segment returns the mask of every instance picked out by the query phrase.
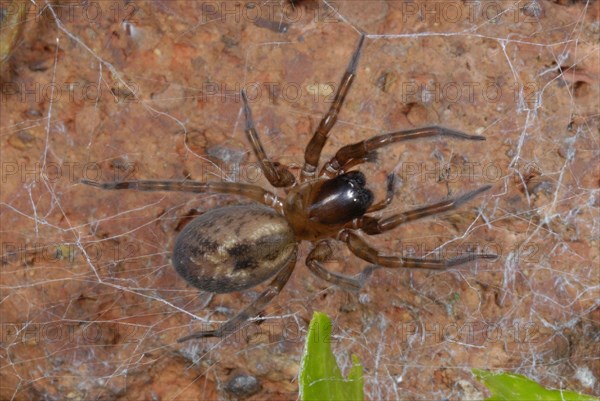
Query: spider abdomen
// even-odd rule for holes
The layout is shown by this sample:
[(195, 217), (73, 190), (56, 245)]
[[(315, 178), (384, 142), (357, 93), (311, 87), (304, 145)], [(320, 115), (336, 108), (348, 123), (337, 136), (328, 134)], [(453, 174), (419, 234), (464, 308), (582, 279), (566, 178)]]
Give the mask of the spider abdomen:
[(218, 293), (228, 293), (253, 287), (278, 273), (295, 254), (296, 244), (293, 232), (285, 218), (268, 207), (253, 205), (243, 205), (219, 208), (211, 210), (189, 223), (178, 236), (173, 253), (173, 264), (177, 272), (192, 285), (201, 290)]

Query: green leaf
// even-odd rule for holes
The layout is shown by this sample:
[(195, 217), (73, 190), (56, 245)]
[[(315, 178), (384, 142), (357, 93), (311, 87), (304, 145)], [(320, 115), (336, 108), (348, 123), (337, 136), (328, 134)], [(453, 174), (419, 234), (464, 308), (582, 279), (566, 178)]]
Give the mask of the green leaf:
[(363, 400), (363, 386), (362, 367), (357, 356), (352, 354), (353, 365), (347, 379), (343, 378), (331, 349), (331, 335), (332, 323), (326, 314), (315, 312), (310, 324), (303, 357), (302, 357), (299, 381), (300, 389), (300, 399), (304, 401), (318, 400), (322, 401), (337, 400)]
[(570, 391), (554, 390), (550, 390), (543, 387), (534, 381), (524, 376), (511, 373), (495, 373), (477, 369), (471, 370), (475, 376), (486, 385), (492, 394), (492, 396), (484, 401), (509, 401), (513, 400), (517, 401), (536, 401), (540, 400), (547, 401), (600, 401), (599, 398)]

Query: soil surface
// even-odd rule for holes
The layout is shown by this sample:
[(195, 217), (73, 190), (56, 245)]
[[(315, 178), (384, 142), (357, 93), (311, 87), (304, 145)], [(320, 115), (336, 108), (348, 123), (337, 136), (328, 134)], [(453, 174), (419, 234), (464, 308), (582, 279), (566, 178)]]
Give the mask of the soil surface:
[[(3, 21), (25, 8), (22, 22), (2, 25), (2, 35), (15, 34), (2, 75), (0, 140), (2, 163), (0, 207), (2, 256), (1, 296), (0, 400), (99, 400), (296, 399), (303, 341), (314, 310), (325, 312), (334, 320), (333, 349), (344, 372), (351, 366), (351, 353), (363, 362), (367, 399), (481, 399), (489, 393), (472, 375), (471, 368), (511, 371), (529, 376), (543, 385), (600, 395), (599, 140), (599, 1), (541, 1), (533, 2), (392, 1), (198, 2), (193, 1), (111, 2), (2, 2)], [(322, 163), (332, 157), (339, 147), (391, 131), (438, 125), (486, 137), (485, 142), (434, 137), (381, 148), (374, 159), (359, 166), (378, 200), (386, 196), (386, 175), (396, 174), (393, 203), (377, 215), (388, 216), (458, 196), (487, 184), (491, 189), (452, 212), (413, 222), (367, 240), (383, 253), (411, 257), (450, 258), (469, 252), (499, 254), (497, 261), (475, 261), (444, 271), (377, 269), (362, 290), (351, 294), (313, 276), (303, 264), (312, 244), (300, 243), (296, 268), (288, 284), (254, 323), (226, 338), (175, 342), (179, 337), (218, 325), (252, 301), (265, 285), (240, 293), (214, 295), (197, 291), (176, 274), (170, 263), (175, 237), (190, 220), (212, 208), (250, 202), (230, 195), (102, 190), (80, 184), (81, 179), (112, 181), (151, 179), (247, 182), (287, 195), (267, 182), (245, 137), (240, 91), (245, 88), (266, 153), (299, 175), (305, 147), (328, 107), (362, 32), (367, 35), (353, 85), (323, 152)], [(354, 276), (368, 265), (339, 243), (329, 269)]]

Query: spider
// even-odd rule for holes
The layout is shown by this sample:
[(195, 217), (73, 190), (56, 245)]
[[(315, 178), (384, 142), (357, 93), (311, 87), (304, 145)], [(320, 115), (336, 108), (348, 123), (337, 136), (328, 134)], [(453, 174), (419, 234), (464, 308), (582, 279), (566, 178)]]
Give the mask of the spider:
[[(145, 191), (178, 191), (194, 193), (217, 193), (238, 195), (251, 199), (255, 204), (230, 206), (212, 209), (188, 223), (177, 237), (172, 256), (172, 262), (177, 272), (192, 286), (212, 293), (227, 293), (248, 289), (274, 277), (257, 298), (237, 314), (214, 330), (196, 332), (178, 339), (179, 342), (206, 337), (222, 337), (235, 331), (250, 319), (257, 316), (282, 289), (295, 268), (298, 244), (305, 239), (315, 244), (304, 263), (313, 274), (346, 290), (359, 290), (376, 267), (443, 269), (477, 259), (495, 259), (495, 254), (469, 254), (447, 260), (412, 258), (382, 254), (368, 243), (361, 234), (375, 235), (391, 230), (404, 223), (454, 209), (490, 188), (483, 186), (459, 197), (383, 218), (373, 217), (370, 213), (385, 209), (393, 200), (394, 174), (388, 175), (386, 198), (374, 204), (374, 194), (366, 186), (365, 174), (350, 169), (372, 159), (377, 149), (403, 141), (436, 136), (482, 141), (486, 138), (435, 126), (381, 134), (359, 142), (341, 147), (333, 157), (318, 170), (321, 153), (356, 74), (356, 70), (365, 36), (362, 34), (328, 112), (324, 116), (305, 149), (305, 161), (298, 180), (286, 167), (268, 157), (260, 141), (245, 92), (241, 92), (245, 122), (245, 132), (263, 173), (273, 187), (285, 189), (287, 195), (284, 199), (261, 187), (245, 183), (160, 180), (138, 180), (102, 183), (86, 180), (81, 183), (105, 189), (135, 189)], [(328, 270), (323, 264), (333, 257), (331, 243), (336, 240), (343, 242), (354, 255), (372, 264), (356, 277), (347, 276)]]

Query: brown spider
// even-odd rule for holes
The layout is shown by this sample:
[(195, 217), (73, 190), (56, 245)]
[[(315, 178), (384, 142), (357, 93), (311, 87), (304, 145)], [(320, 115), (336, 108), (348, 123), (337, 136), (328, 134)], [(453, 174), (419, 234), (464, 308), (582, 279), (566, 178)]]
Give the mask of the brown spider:
[[(305, 150), (305, 161), (298, 183), (287, 167), (271, 160), (266, 154), (258, 136), (245, 92), (241, 92), (246, 122), (245, 131), (263, 172), (272, 186), (286, 189), (287, 197), (282, 199), (273, 193), (255, 185), (229, 182), (207, 182), (156, 180), (141, 180), (99, 183), (87, 180), (81, 183), (105, 189), (134, 189), (148, 191), (179, 191), (197, 193), (214, 192), (244, 196), (262, 205), (239, 205), (213, 209), (196, 218), (185, 227), (176, 239), (172, 258), (175, 269), (188, 283), (202, 290), (217, 293), (228, 293), (253, 287), (271, 277), (276, 276), (264, 291), (249, 305), (215, 330), (197, 332), (179, 339), (179, 342), (201, 337), (221, 337), (233, 332), (250, 318), (257, 316), (282, 289), (290, 277), (296, 263), (297, 246), (301, 240), (316, 242), (305, 263), (314, 275), (348, 290), (360, 289), (375, 267), (443, 269), (477, 259), (494, 259), (497, 255), (485, 254), (470, 254), (447, 260), (439, 260), (382, 255), (357, 232), (374, 235), (390, 230), (404, 223), (456, 208), (489, 188), (484, 186), (459, 197), (384, 218), (373, 217), (367, 214), (387, 207), (393, 199), (394, 173), (388, 176), (386, 199), (374, 204), (373, 193), (365, 187), (366, 181), (363, 172), (347, 170), (371, 159), (377, 149), (402, 141), (435, 136), (443, 136), (472, 140), (485, 140), (483, 136), (475, 136), (436, 126), (377, 135), (369, 139), (343, 147), (321, 168), (318, 178), (316, 173), (322, 149), (355, 76), (357, 64), (365, 36), (362, 35), (328, 112), (321, 121)], [(330, 243), (334, 238), (345, 243), (352, 253), (375, 266), (368, 267), (356, 278), (329, 271), (322, 264), (333, 257)]]

